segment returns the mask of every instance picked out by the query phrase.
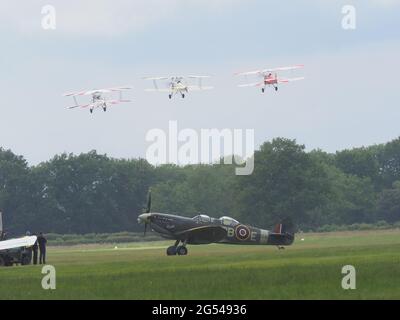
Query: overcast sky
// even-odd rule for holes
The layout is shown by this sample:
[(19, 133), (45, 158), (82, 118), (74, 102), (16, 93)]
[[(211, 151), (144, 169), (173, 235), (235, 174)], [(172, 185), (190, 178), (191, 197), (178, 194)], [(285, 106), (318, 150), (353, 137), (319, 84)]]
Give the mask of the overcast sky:
[[(144, 157), (149, 144), (145, 140), (146, 133), (153, 128), (168, 129), (168, 120), (177, 120), (179, 128), (255, 129), (256, 146), (275, 137), (295, 138), (309, 149), (320, 148), (329, 152), (359, 146), (385, 142), (400, 135), (400, 0), (330, 1), (326, 0), (292, 1), (240, 0), (108, 0), (63, 1), (59, 0), (2, 0), (0, 4), (1, 34), (0, 71), (1, 105), (0, 146), (22, 155), (33, 165), (46, 160), (61, 152), (82, 153), (93, 149), (114, 157)], [(86, 110), (67, 110), (72, 100), (61, 96), (64, 92), (128, 84), (136, 88), (126, 97), (133, 98), (134, 104), (115, 106), (106, 113), (98, 111), (92, 115)], [(305, 69), (288, 75), (305, 76), (306, 80), (280, 86), (279, 93), (268, 90), (263, 96), (258, 89), (235, 87), (244, 80), (233, 76), (233, 72), (302, 63)], [(184, 99), (169, 100), (166, 94), (144, 92), (151, 85), (140, 78), (150, 75), (182, 75), (187, 74), (209, 74), (214, 76), (206, 82), (216, 88), (212, 91), (191, 93)], [(56, 8), (57, 30), (42, 30), (42, 6), (49, 4)], [(342, 7), (349, 4), (356, 8), (356, 30), (342, 29)]]

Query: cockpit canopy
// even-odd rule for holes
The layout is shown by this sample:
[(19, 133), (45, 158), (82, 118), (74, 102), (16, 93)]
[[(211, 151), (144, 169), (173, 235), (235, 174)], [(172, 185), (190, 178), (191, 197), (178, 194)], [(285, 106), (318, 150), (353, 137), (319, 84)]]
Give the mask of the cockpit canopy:
[(211, 222), (211, 218), (207, 215), (200, 214), (202, 215), (198, 215), (194, 217), (193, 216), (193, 220), (200, 222), (207, 223)]
[(220, 217), (219, 219), (223, 225), (230, 226), (236, 225), (240, 222), (232, 218), (227, 216), (222, 216), (224, 217)]

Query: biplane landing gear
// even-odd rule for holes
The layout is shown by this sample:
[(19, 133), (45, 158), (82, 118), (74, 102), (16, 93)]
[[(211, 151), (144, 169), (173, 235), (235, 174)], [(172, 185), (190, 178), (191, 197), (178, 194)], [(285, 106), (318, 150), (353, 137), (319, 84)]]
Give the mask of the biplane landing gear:
[(90, 113), (93, 113), (93, 109), (90, 109)]
[(286, 248), (283, 246), (277, 246), (278, 250), (283, 250)]
[(182, 94), (182, 98), (185, 98), (185, 94)]
[(169, 94), (169, 99), (172, 99), (172, 94)]
[(275, 91), (278, 91), (278, 87), (275, 87)]
[(261, 90), (263, 94), (265, 92), (265, 88), (263, 88)]
[(103, 107), (103, 111), (106, 112), (107, 110), (107, 108), (105, 107)]

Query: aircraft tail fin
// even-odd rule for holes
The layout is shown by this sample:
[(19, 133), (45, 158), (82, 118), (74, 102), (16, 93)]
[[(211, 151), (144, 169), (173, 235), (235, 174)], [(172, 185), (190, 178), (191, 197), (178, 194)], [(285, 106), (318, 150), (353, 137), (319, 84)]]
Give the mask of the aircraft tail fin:
[(283, 222), (276, 225), (275, 226), (272, 232), (269, 236), (269, 241), (268, 239), (269, 244), (280, 245), (289, 245), (293, 243), (294, 241), (294, 227), (290, 220), (288, 220)]

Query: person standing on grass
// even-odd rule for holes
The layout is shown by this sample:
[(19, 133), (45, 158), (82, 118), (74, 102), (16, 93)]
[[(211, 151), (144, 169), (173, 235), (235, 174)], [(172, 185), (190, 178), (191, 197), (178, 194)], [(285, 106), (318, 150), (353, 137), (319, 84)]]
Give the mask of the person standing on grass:
[[(38, 241), (37, 239), (32, 247), (33, 255), (33, 264), (36, 265), (37, 265), (38, 259)], [(36, 235), (36, 234), (37, 233), (33, 234)]]
[(39, 255), (39, 263), (42, 264), (46, 264), (46, 246), (47, 240), (44, 236), (42, 232), (40, 232), (38, 237), (37, 240), (39, 247), (40, 254)]

